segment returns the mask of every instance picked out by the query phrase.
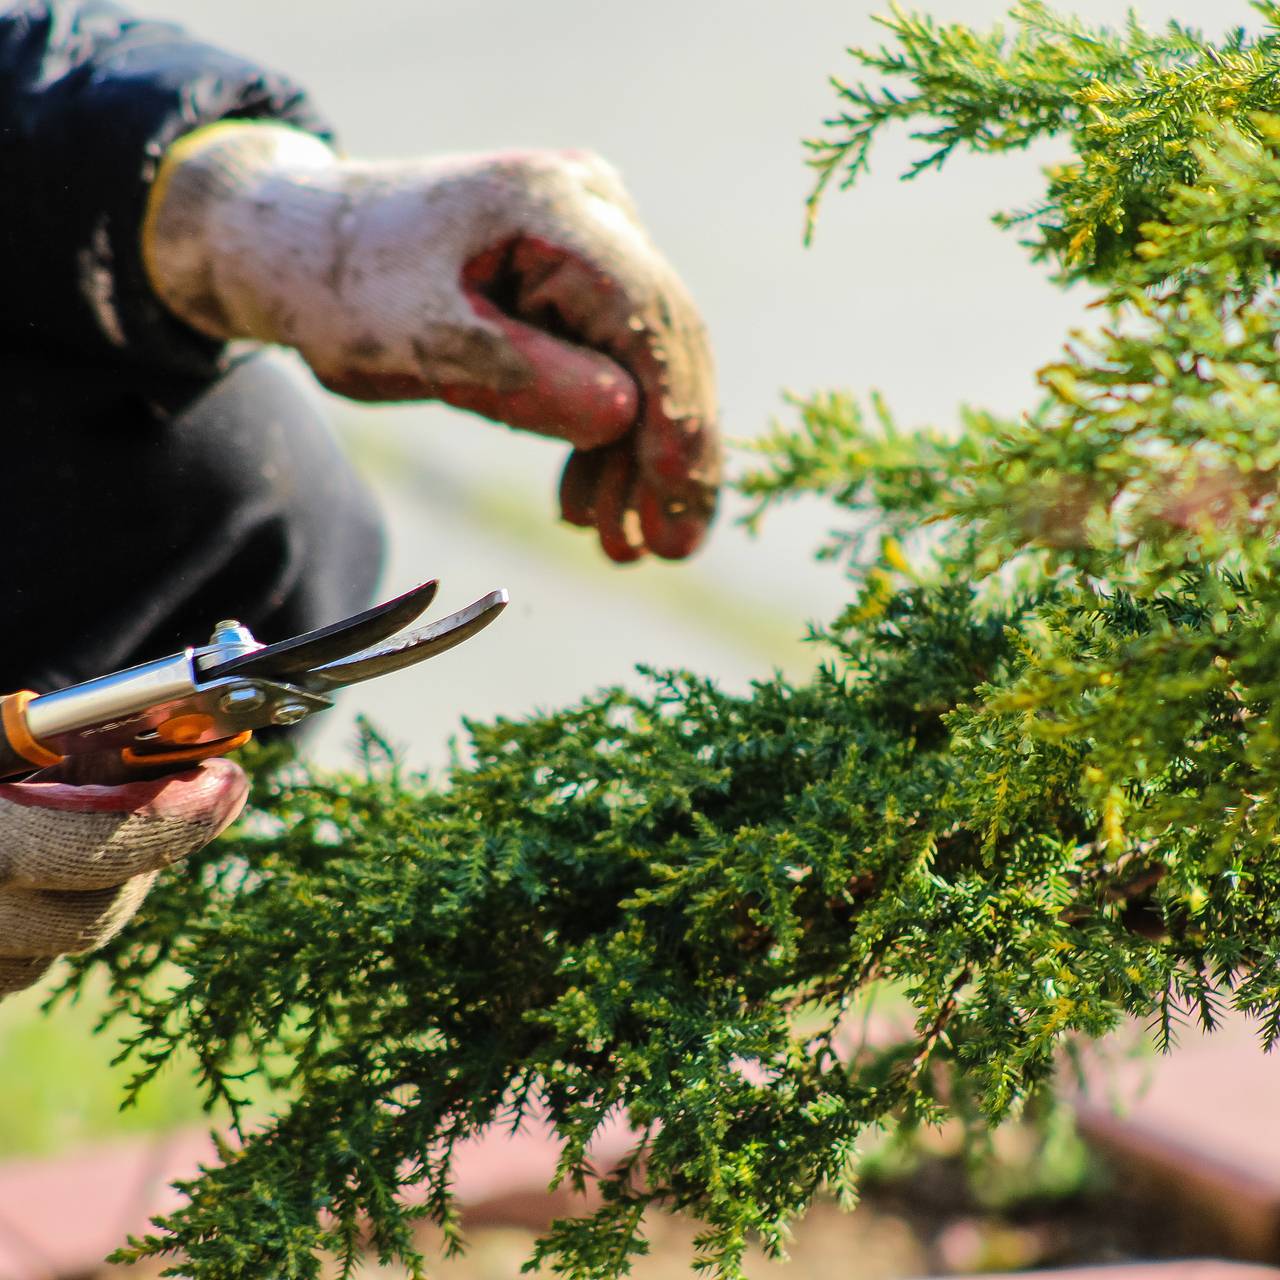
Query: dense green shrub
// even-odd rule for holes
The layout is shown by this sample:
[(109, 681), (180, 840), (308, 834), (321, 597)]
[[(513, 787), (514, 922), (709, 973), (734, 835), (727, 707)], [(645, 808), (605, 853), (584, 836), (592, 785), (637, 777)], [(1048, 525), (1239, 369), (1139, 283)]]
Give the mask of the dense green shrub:
[[(807, 685), (769, 679), (737, 698), (688, 673), (653, 673), (646, 695), (607, 691), (551, 716), (470, 727), (475, 756), (440, 788), (401, 774), (371, 737), (363, 776), (261, 772), (251, 822), (162, 886), (143, 921), (81, 971), (108, 968), (118, 1002), (142, 1027), (129, 1046), (140, 1086), (178, 1044), (195, 1050), (210, 1098), (234, 1101), (246, 1071), (277, 1079), (282, 1107), (190, 1188), (192, 1200), (126, 1254), (175, 1253), (181, 1273), (202, 1279), (316, 1275), (319, 1248), (351, 1260), (366, 1229), (377, 1253), (420, 1267), (409, 1232), (419, 1214), (455, 1229), (448, 1182), (452, 1148), (477, 1130), (545, 1114), (565, 1142), (559, 1177), (603, 1193), (597, 1212), (556, 1226), (537, 1258), (570, 1276), (615, 1276), (643, 1246), (641, 1214), (655, 1204), (702, 1219), (704, 1261), (732, 1276), (748, 1233), (780, 1247), (786, 1225), (825, 1186), (848, 1194), (858, 1136), (877, 1126), (931, 1122), (948, 1110), (994, 1125), (1049, 1080), (1066, 1037), (1101, 1034), (1132, 1013), (1170, 1041), (1183, 1018), (1211, 1025), (1227, 1005), (1252, 1013), (1268, 1046), (1280, 1037), (1280, 579), (1277, 555), (1280, 382), (1274, 266), (1280, 229), (1280, 48), (1280, 4), (1255, 4), (1261, 35), (1239, 31), (1214, 44), (1189, 29), (1093, 31), (1031, 3), (989, 35), (896, 13), (883, 51), (856, 54), (876, 81), (840, 89), (840, 113), (811, 151), (822, 185), (859, 177), (876, 134), (899, 120), (918, 126), (925, 170), (959, 149), (993, 152), (1059, 134), (1073, 150), (1031, 211), (1005, 219), (1030, 234), (1033, 253), (1104, 293), (1112, 320), (1041, 372), (1045, 402), (1023, 422), (969, 413), (958, 432), (905, 432), (841, 394), (800, 401), (740, 486), (765, 508), (802, 491), (825, 494), (842, 515), (829, 551), (849, 567), (852, 601), (821, 638), (827, 662)], [(848, 1006), (876, 983), (895, 983), (915, 1009), (914, 1037), (842, 1059), (832, 1038)], [(618, 1169), (593, 1169), (586, 1146), (602, 1121), (625, 1110), (639, 1135), (635, 1158)], [(426, 1178), (430, 1198), (409, 1209), (401, 1192)]]

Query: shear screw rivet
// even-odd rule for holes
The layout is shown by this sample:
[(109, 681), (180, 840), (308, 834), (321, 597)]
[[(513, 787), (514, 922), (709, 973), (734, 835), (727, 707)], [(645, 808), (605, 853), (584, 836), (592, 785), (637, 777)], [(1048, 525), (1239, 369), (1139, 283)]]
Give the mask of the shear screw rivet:
[(308, 715), (310, 710), (304, 703), (293, 701), (286, 701), (277, 706), (272, 715), (272, 720), (276, 725), (285, 726), (296, 724)]
[(249, 685), (242, 685), (232, 688), (222, 695), (220, 702), (221, 709), (228, 714), (250, 712), (260, 707), (265, 702), (265, 694), (256, 687)]

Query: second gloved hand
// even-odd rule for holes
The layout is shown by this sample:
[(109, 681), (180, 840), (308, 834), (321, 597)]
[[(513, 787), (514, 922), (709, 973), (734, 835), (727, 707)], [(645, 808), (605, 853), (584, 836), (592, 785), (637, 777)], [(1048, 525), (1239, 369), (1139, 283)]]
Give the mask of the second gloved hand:
[(0, 785), (0, 997), (35, 983), (59, 955), (92, 950), (112, 938), (137, 910), (159, 871), (212, 841), (240, 813), (247, 791), (247, 779), (235, 763), (219, 759), (204, 762), (197, 769), (167, 778), (115, 786), (81, 785), (44, 781)]
[(589, 154), (540, 152), (365, 163), (342, 161), (320, 140), (278, 125), (238, 123), (211, 126), (180, 141), (167, 155), (152, 193), (143, 247), (152, 285), (170, 309), (194, 327), (218, 338), (247, 337), (296, 347), (326, 386), (350, 397), (372, 400), (439, 399), (514, 426), (565, 439), (575, 447), (561, 482), (561, 513), (572, 523), (595, 526), (606, 554), (621, 562), (646, 553), (681, 559), (698, 545), (713, 514), (720, 462), (712, 365), (704, 328), (681, 282), (645, 234), (613, 169)]

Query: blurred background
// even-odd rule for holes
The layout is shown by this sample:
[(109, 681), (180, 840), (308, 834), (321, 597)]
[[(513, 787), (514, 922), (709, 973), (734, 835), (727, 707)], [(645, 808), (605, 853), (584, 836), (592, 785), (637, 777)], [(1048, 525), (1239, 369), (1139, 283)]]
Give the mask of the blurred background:
[[(887, 140), (855, 192), (829, 195), (812, 248), (803, 247), (804, 200), (812, 184), (801, 144), (836, 106), (828, 76), (856, 77), (846, 46), (879, 41), (871, 6), (856, 0), (735, 0), (734, 5), (665, 0), (623, 5), (571, 0), (319, 0), (297, 5), (247, 0), (132, 0), (138, 10), (180, 21), (212, 41), (283, 68), (309, 88), (351, 155), (367, 156), (527, 147), (592, 147), (619, 167), (656, 239), (681, 271), (704, 312), (717, 352), (725, 432), (745, 442), (787, 411), (784, 391), (881, 390), (903, 425), (954, 423), (963, 402), (1014, 415), (1035, 402), (1034, 369), (1054, 358), (1072, 327), (1085, 323), (1086, 292), (1059, 293), (990, 215), (1032, 202), (1053, 147), (1000, 158), (957, 157), (945, 171), (906, 185), (895, 180), (917, 150), (904, 135)], [(366, 408), (331, 399), (333, 421), (385, 503), (392, 542), (384, 594), (436, 575), (444, 580), (437, 615), (501, 584), (514, 601), (498, 624), (460, 649), (407, 675), (356, 688), (327, 718), (313, 746), (326, 764), (347, 760), (356, 712), (367, 713), (417, 767), (442, 767), (462, 717), (514, 716), (573, 700), (602, 684), (636, 682), (635, 664), (689, 667), (738, 690), (776, 668), (801, 676), (818, 656), (802, 642), (807, 622), (830, 619), (847, 595), (837, 571), (812, 563), (828, 517), (819, 503), (775, 513), (754, 539), (735, 521), (743, 507), (730, 496), (709, 546), (689, 565), (610, 566), (587, 533), (557, 523), (555, 495), (563, 448), (439, 407)], [(1242, 1227), (1216, 1228), (1204, 1201), (1183, 1202), (1157, 1180), (1136, 1200), (1070, 1135), (1027, 1175), (974, 1200), (945, 1141), (907, 1185), (889, 1177), (854, 1220), (819, 1214), (797, 1243), (797, 1278), (850, 1267), (867, 1276), (974, 1270), (1203, 1248), (1229, 1251)], [(113, 1037), (92, 1037), (94, 1002), (39, 1018), (40, 989), (0, 1005), (0, 1157), (49, 1157), (128, 1133), (148, 1135), (140, 1165), (103, 1165), (97, 1185), (125, 1192), (101, 1246), (110, 1247), (166, 1177), (175, 1132), (202, 1121), (182, 1070), (169, 1070), (131, 1113), (116, 1114), (123, 1074), (110, 1066)], [(36, 1177), (18, 1164), (0, 1194), (0, 1279), (59, 1274), (48, 1239), (7, 1198)], [(515, 1276), (537, 1224), (514, 1212), (480, 1230), (472, 1260), (442, 1275)], [(1142, 0), (1136, 10), (1151, 23), (1173, 16), (1225, 25), (1250, 21), (1244, 0), (1220, 5)], [(935, 17), (985, 25), (1003, 14), (999, 0), (927, 0)], [(642, 1275), (686, 1265), (692, 1233), (675, 1224), (658, 1230), (659, 1253)], [(1257, 1240), (1273, 1228), (1280, 1260), (1280, 1170), (1272, 1162)], [(1063, 6), (1098, 21), (1124, 16), (1113, 0), (1076, 0)], [(1176, 1125), (1194, 1080), (1174, 1087), (1154, 1127)], [(1027, 1200), (1057, 1195), (1063, 1207), (1037, 1219)], [(1031, 1169), (1031, 1156), (1014, 1141), (1010, 1169)], [(4, 1261), (7, 1246), (34, 1260), (26, 1272)], [(104, 1191), (87, 1195), (62, 1226), (100, 1202)], [(1258, 1087), (1280, 1098), (1275, 1070)], [(1210, 1231), (1188, 1246), (1181, 1229)]]
[[(1049, 150), (999, 159), (966, 157), (913, 185), (894, 181), (916, 149), (899, 136), (875, 156), (873, 179), (829, 200), (812, 248), (802, 246), (803, 204), (811, 183), (800, 140), (815, 133), (836, 102), (827, 77), (855, 74), (846, 46), (878, 40), (872, 5), (841, 0), (739, 0), (734, 5), (652, 0), (642, 5), (598, 5), (586, 1), (314, 0), (304, 7), (245, 0), (134, 0), (139, 5), (298, 77), (335, 124), (346, 152), (364, 157), (525, 147), (592, 147), (621, 169), (657, 242), (681, 270), (706, 317), (717, 353), (725, 432), (747, 440), (785, 410), (781, 392), (835, 387), (882, 390), (904, 424), (953, 422), (960, 401), (1015, 413), (1034, 400), (1033, 370), (1053, 357), (1088, 299), (1056, 292), (989, 215), (1033, 200)], [(416, 765), (441, 765), (461, 716), (514, 715), (568, 701), (599, 685), (633, 680), (635, 663), (690, 667), (738, 688), (775, 667), (799, 674), (815, 660), (801, 641), (807, 621), (830, 619), (846, 594), (837, 574), (810, 561), (827, 519), (820, 508), (779, 513), (754, 540), (734, 521), (741, 508), (730, 497), (711, 543), (692, 564), (617, 568), (606, 563), (588, 534), (557, 523), (554, 501), (563, 448), (438, 407), (364, 409), (334, 400), (334, 418), (381, 493), (390, 519), (392, 552), (383, 588), (390, 593), (431, 575), (444, 580), (438, 610), (448, 611), (496, 584), (509, 587), (514, 605), (487, 635), (409, 676), (356, 689), (325, 722), (316, 750), (327, 763), (344, 759), (356, 711), (368, 712)], [(941, 0), (930, 7), (937, 17), (985, 24), (1005, 9), (997, 0)], [(1111, 0), (1085, 0), (1078, 10), (1099, 20), (1121, 12)], [(1157, 22), (1175, 11), (1169, 3), (1145, 3), (1140, 10)], [(1223, 20), (1247, 18), (1243, 2)]]

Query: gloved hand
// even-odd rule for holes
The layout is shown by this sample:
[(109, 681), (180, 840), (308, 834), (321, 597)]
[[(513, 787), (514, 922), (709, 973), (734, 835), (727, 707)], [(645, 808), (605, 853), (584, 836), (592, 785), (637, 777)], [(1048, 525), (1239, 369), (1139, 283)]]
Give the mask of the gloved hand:
[(0, 785), (0, 997), (35, 983), (59, 955), (91, 950), (111, 939), (137, 910), (159, 871), (211, 841), (240, 814), (248, 784), (240, 768), (226, 759), (212, 759), (185, 773), (157, 780), (114, 786), (80, 785), (42, 781)]
[(143, 237), (145, 263), (156, 294), (185, 322), (217, 339), (249, 338), (296, 347), (326, 387), (365, 400), (439, 399), (520, 428), (566, 439), (574, 448), (561, 484), (561, 511), (570, 523), (595, 526), (606, 554), (620, 562), (651, 552), (669, 558), (685, 557), (699, 544), (713, 513), (720, 468), (714, 381), (705, 328), (677, 276), (652, 245), (614, 171), (592, 154), (540, 152), (365, 163), (341, 160), (319, 139), (273, 123), (226, 122), (189, 134), (167, 152), (151, 194)]

